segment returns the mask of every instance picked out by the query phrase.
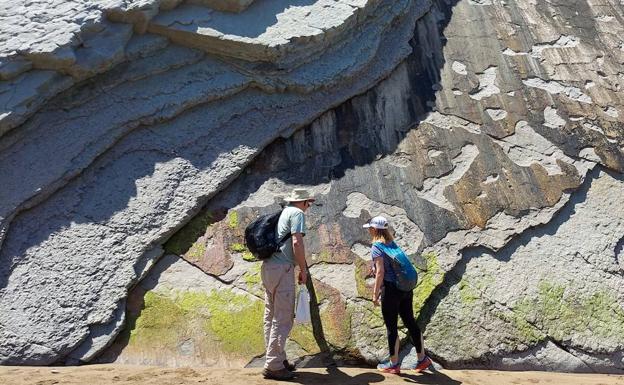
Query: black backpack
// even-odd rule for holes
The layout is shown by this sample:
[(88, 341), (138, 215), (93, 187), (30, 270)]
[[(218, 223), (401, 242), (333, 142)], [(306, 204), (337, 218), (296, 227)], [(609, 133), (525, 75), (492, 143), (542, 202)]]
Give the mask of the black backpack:
[(277, 225), (282, 211), (274, 213), (262, 215), (250, 223), (245, 230), (245, 240), (246, 246), (249, 250), (257, 259), (262, 260), (267, 259), (272, 256), (287, 239), (292, 235), (289, 233), (280, 240), (276, 242), (277, 232)]

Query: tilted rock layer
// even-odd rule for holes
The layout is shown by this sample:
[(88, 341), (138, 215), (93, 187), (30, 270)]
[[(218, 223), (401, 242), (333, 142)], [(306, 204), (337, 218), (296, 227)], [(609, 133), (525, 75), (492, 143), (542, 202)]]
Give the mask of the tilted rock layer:
[[(367, 235), (360, 226), (373, 215), (386, 215), (420, 273), (414, 306), (429, 352), (445, 366), (619, 372), (624, 369), (624, 212), (620, 203), (624, 192), (624, 6), (617, 0), (556, 2), (543, 0), (479, 1), (468, 0), (164, 1), (26, 3), (2, 9), (0, 83), (0, 360), (3, 364), (41, 364), (107, 361), (169, 365), (243, 365), (261, 354), (262, 289), (258, 267), (242, 241), (243, 228), (257, 215), (279, 209), (280, 197), (296, 186), (307, 186), (319, 198), (308, 214), (307, 252), (320, 322), (294, 328), (288, 347), (290, 356), (306, 357), (329, 350), (336, 358), (373, 361), (384, 356), (385, 332), (379, 309), (372, 306)], [(401, 333), (407, 354), (410, 339)]]

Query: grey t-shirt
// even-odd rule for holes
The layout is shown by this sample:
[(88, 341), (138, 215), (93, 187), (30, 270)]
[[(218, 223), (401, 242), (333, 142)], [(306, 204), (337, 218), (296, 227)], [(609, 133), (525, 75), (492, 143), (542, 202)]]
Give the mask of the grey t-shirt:
[[(281, 213), (277, 226), (277, 239), (278, 241), (283, 238), (286, 234), (305, 233), (305, 219), (304, 212), (300, 209), (293, 206), (288, 206)], [(291, 237), (282, 244), (279, 251), (274, 254), (266, 261), (270, 263), (290, 264), (295, 265), (295, 260)]]

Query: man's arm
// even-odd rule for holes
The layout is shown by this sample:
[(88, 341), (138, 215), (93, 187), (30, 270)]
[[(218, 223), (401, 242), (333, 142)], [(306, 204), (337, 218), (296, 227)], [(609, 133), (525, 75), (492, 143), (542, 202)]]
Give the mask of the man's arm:
[(295, 262), (299, 267), (300, 270), (299, 275), (299, 280), (298, 280), (300, 284), (305, 284), (307, 280), (307, 266), (305, 256), (305, 252), (302, 233), (292, 233), (292, 243), (295, 260)]

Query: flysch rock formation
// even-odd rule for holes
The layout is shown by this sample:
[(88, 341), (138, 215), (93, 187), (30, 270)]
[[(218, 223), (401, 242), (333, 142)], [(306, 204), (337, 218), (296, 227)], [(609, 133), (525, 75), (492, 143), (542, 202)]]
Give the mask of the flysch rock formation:
[[(386, 215), (420, 273), (414, 304), (429, 353), (444, 366), (576, 371), (623, 372), (624, 328), (624, 213), (620, 204), (624, 191), (624, 40), (624, 6), (615, 0), (557, 2), (544, 0), (264, 1), (110, 1), (102, 2), (47, 2), (0, 6), (0, 79), (0, 186), (0, 362), (6, 364), (117, 362), (168, 365), (243, 365), (262, 354), (261, 321), (263, 293), (259, 277), (259, 262), (253, 261), (242, 240), (244, 226), (258, 214), (278, 210), (281, 196), (295, 186), (306, 186), (318, 194), (317, 204), (309, 211), (306, 245), (320, 323), (295, 327), (288, 345), (289, 354), (305, 361), (324, 351), (338, 359), (374, 361), (384, 356), (384, 329), (379, 310), (372, 305), (367, 235), (360, 226), (373, 215)], [(403, 334), (405, 363), (414, 357)]]
[[(2, 137), (1, 178), (3, 182), (0, 215), (2, 234), (2, 318), (3, 332), (2, 361), (43, 365), (61, 360), (88, 361), (116, 335), (123, 323), (124, 301), (128, 290), (159, 255), (160, 244), (202, 207), (213, 194), (227, 185), (270, 142), (305, 125), (328, 109), (372, 87), (410, 53), (409, 42), (416, 20), (427, 15), (432, 5), (428, 1), (375, 3), (378, 12), (369, 15), (348, 39), (338, 39), (333, 47), (329, 46), (312, 62), (302, 62), (277, 72), (269, 66), (234, 61), (177, 45), (158, 43), (160, 36), (142, 35), (117, 50), (129, 50), (125, 57), (132, 58), (95, 77), (89, 78), (46, 102), (44, 93), (38, 101), (28, 101), (25, 107), (46, 103), (18, 127), (14, 127)], [(36, 52), (55, 58), (61, 50), (74, 50), (70, 44), (51, 52)], [(22, 90), (15, 83), (21, 77), (9, 81), (11, 91)], [(28, 309), (40, 308), (41, 317), (30, 315)], [(246, 12), (264, 12), (252, 6)], [(34, 233), (26, 234), (23, 226), (30, 227)], [(17, 121), (9, 112), (9, 123)], [(7, 94), (9, 102), (19, 99)], [(37, 224), (27, 217), (35, 214)]]

